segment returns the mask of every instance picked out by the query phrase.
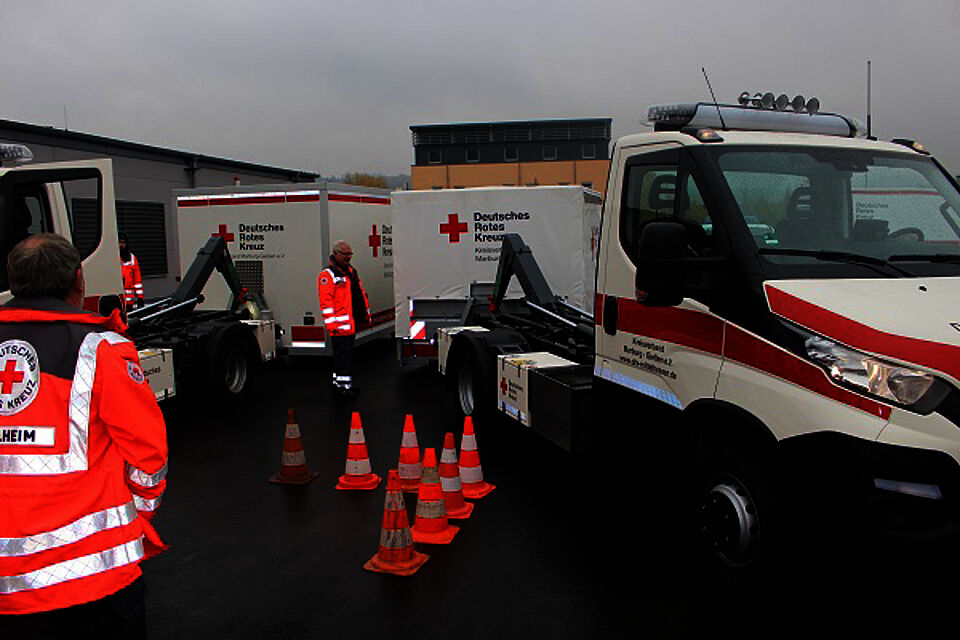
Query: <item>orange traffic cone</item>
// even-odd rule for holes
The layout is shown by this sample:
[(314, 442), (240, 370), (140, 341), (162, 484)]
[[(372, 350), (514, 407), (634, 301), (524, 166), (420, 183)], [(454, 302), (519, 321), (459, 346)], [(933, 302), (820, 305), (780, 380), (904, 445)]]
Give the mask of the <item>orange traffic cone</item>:
[(371, 472), (370, 464), (359, 414), (355, 411), (352, 416), (345, 472), (339, 479), (336, 489), (347, 490), (371, 490), (377, 487), (381, 480), (379, 476)]
[(284, 484), (304, 484), (316, 478), (318, 474), (308, 469), (301, 441), (301, 436), (297, 422), (294, 409), (288, 409), (285, 436), (280, 470), (268, 479), (270, 482)]
[(402, 491), (410, 493), (417, 491), (422, 473), (420, 454), (415, 428), (412, 416), (407, 414), (405, 418), (398, 467), (398, 475), (400, 480)]
[(423, 472), (418, 492), (418, 499), (415, 522), (411, 530), (414, 541), (435, 544), (449, 544), (458, 531), (458, 527), (450, 525), (445, 510), (435, 452), (434, 448), (426, 448), (423, 463)]
[(465, 502), (462, 487), (453, 434), (447, 431), (445, 438), (439, 466), (439, 473), (447, 518), (458, 519), (469, 519), (475, 504)]
[(496, 486), (483, 481), (483, 475), (476, 444), (476, 440), (471, 417), (465, 416), (463, 436), (461, 442), (461, 450), (459, 462), (461, 482), (464, 496), (470, 499), (479, 499), (490, 493)]
[(363, 565), (365, 570), (408, 576), (416, 572), (427, 560), (430, 556), (417, 552), (414, 548), (406, 511), (397, 470), (390, 470), (388, 473), (386, 497), (378, 553)]

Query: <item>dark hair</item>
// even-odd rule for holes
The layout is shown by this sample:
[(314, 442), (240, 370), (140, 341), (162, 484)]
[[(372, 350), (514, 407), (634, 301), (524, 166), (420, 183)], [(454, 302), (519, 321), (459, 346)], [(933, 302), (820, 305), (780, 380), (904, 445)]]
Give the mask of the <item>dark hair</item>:
[(78, 251), (68, 240), (56, 234), (48, 233), (41, 233), (28, 237), (17, 244), (10, 252), (7, 259), (7, 270), (11, 293), (18, 297), (50, 296), (60, 299), (66, 299), (74, 283), (81, 261)]

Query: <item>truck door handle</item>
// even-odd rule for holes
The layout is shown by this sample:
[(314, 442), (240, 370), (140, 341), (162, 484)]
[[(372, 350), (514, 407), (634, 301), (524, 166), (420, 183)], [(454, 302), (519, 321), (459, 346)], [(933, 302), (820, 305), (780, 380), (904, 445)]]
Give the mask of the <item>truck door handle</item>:
[(615, 296), (605, 296), (603, 306), (603, 331), (609, 335), (615, 335), (617, 330), (618, 312), (618, 298)]

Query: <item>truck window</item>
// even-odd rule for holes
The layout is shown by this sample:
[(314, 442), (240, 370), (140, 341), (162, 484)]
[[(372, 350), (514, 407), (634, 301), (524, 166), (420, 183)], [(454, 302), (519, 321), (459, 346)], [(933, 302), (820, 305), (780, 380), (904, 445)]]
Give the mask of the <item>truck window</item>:
[[(720, 151), (716, 162), (758, 247), (775, 246), (784, 249), (845, 251), (885, 259), (892, 255), (943, 253), (960, 253), (960, 195), (936, 165), (926, 158), (905, 153), (879, 152), (836, 148), (808, 149), (757, 147), (753, 148), (732, 148)], [(765, 255), (766, 259), (780, 263), (810, 261), (809, 257), (793, 255)]]
[(642, 229), (645, 224), (653, 220), (666, 218), (674, 216), (674, 203), (678, 170), (676, 165), (655, 165), (639, 164), (627, 166), (622, 196), (619, 234), (622, 247), (632, 260), (636, 254)]

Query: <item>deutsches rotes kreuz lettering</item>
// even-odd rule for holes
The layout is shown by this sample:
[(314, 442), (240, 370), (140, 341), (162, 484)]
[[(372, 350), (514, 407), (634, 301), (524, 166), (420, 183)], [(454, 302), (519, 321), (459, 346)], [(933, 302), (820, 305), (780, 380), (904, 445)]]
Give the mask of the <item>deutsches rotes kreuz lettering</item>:
[(18, 413), (31, 404), (38, 394), (40, 383), (40, 371), (38, 355), (33, 346), (23, 340), (8, 340), (0, 344), (0, 415), (10, 415)]

